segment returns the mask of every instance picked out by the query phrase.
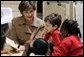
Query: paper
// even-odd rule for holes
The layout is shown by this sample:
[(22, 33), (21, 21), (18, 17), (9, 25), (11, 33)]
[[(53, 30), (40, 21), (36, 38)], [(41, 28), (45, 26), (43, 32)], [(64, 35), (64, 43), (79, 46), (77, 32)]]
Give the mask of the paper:
[(22, 55), (24, 51), (20, 51), (19, 53), (15, 53), (7, 54), (1, 54), (1, 56), (22, 56)]
[(14, 44), (16, 43), (12, 40), (6, 37), (6, 43), (16, 49), (18, 49), (18, 44)]
[(20, 53), (16, 53), (10, 55), (12, 56), (22, 56), (22, 55), (24, 51), (20, 51)]

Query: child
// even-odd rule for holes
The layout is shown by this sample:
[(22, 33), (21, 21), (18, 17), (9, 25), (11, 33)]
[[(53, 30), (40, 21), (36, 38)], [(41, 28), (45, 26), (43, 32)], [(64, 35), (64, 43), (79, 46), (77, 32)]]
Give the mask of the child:
[(54, 53), (51, 54), (54, 56), (82, 56), (83, 54), (83, 47), (81, 42), (79, 38), (81, 38), (80, 28), (79, 30), (77, 21), (71, 20), (66, 19), (63, 23), (60, 31), (61, 31), (61, 34), (64, 39), (62, 41), (59, 46), (54, 49)]
[(1, 24), (1, 54), (8, 53), (8, 51), (6, 51), (4, 45), (5, 47), (6, 41), (6, 39), (5, 34), (8, 29), (8, 23), (4, 23), (6, 24)]
[(4, 36), (6, 32), (8, 29), (8, 23), (4, 23), (6, 24), (1, 24), (1, 49), (3, 50), (4, 49), (5, 39), (7, 37)]
[(27, 55), (30, 56), (45, 56), (49, 54), (47, 54), (48, 52), (48, 48), (49, 50), (48, 44), (49, 43), (42, 38), (37, 38), (33, 43), (29, 49), (28, 50)]
[[(61, 24), (61, 15), (53, 13), (49, 15), (45, 18), (44, 22), (45, 20), (45, 31), (46, 29), (45, 33), (46, 31), (44, 38), (44, 39), (48, 41), (50, 39), (52, 39), (52, 43), (54, 46), (58, 46), (60, 44), (60, 40), (61, 41), (59, 28)], [(51, 49), (50, 47), (51, 50), (51, 54), (53, 52), (52, 48), (53, 48), (51, 44)]]

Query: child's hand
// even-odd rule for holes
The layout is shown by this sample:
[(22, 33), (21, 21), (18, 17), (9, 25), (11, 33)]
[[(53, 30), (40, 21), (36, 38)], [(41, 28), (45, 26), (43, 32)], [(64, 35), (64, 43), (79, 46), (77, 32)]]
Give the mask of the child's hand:
[(19, 49), (17, 50), (20, 51), (24, 51), (25, 50), (25, 46), (20, 45)]

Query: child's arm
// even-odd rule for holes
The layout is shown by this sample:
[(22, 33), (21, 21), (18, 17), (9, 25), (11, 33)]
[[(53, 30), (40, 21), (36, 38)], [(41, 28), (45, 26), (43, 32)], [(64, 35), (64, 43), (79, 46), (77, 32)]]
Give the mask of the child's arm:
[(59, 33), (58, 32), (54, 32), (52, 35), (53, 41), (55, 46), (58, 46), (59, 45), (61, 41), (60, 38), (61, 38)]

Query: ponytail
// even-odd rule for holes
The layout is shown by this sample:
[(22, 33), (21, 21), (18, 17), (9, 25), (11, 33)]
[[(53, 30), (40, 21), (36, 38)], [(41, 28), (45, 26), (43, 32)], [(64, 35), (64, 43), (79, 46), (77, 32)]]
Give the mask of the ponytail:
[(79, 38), (81, 38), (81, 33), (79, 28), (77, 28)]

